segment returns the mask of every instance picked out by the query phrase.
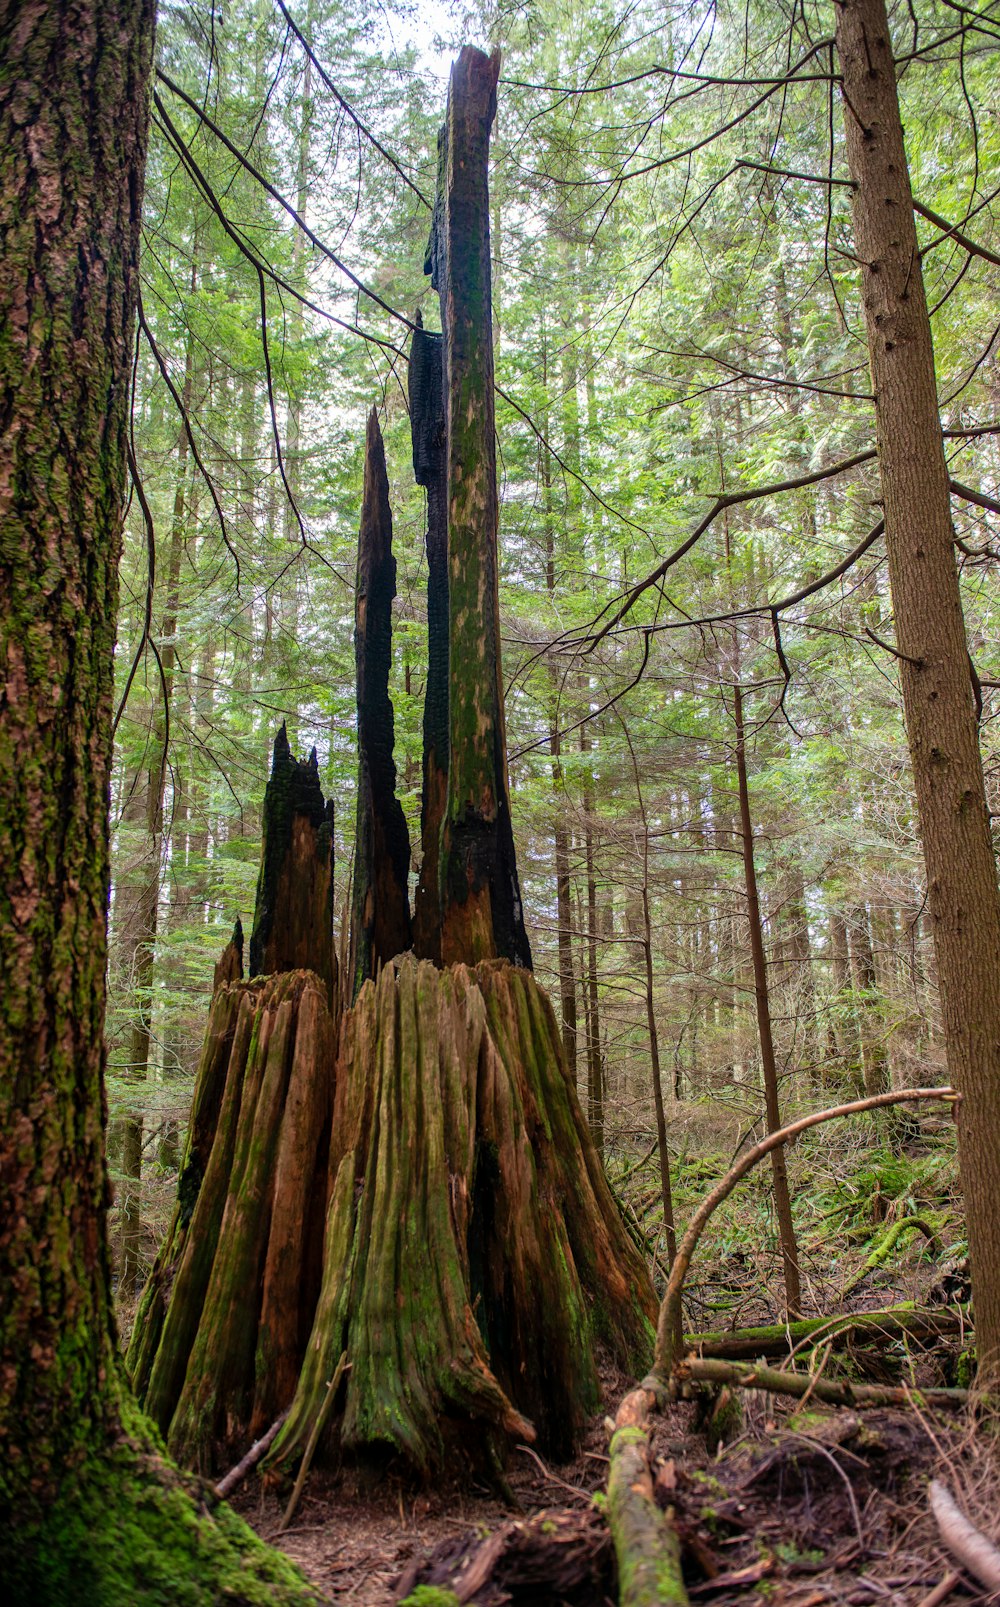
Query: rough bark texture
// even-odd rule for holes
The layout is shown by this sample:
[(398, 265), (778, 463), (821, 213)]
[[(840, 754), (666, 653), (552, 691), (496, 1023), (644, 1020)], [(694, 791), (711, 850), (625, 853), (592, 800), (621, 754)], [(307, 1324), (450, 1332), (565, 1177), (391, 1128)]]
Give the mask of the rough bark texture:
[[(124, 0), (95, 7), (0, 6), (0, 496), (0, 965), (0, 1174), (4, 1203), (0, 1245), (0, 1491), (20, 1498), (58, 1479), (101, 1436), (116, 1407), (107, 1379), (112, 1352), (105, 1218), (107, 1185), (101, 1133), (108, 857), (110, 713), (139, 220), (154, 15), (149, 0)], [(63, 165), (68, 141), (77, 159)]]
[(495, 113), (499, 58), (465, 46), (452, 70), (445, 127), (440, 142), (439, 188), (428, 258), (441, 302), (446, 430), (449, 614), (449, 777), (439, 876), (441, 903), (441, 958), (445, 964), (503, 957), (530, 968), (510, 819), (499, 629), (496, 471), (487, 164), (489, 136)]
[(262, 853), (249, 955), (250, 976), (255, 977), (298, 968), (314, 970), (325, 982), (332, 1002), (336, 991), (337, 967), (333, 941), (333, 803), (323, 799), (315, 748), (306, 762), (295, 759), (291, 753), (284, 723), (274, 743), (272, 771), (264, 796)]
[(222, 1599), (289, 1604), (310, 1599), (288, 1563), (271, 1558), (232, 1514), (208, 1515), (188, 1483), (166, 1465), (118, 1382), (106, 1237), (107, 1181), (102, 1132), (111, 699), (140, 218), (154, 24), (150, 0), (96, 0), (58, 5), (0, 3), (0, 477), (0, 1015), (0, 1288), (0, 1571), (6, 1600), (41, 1607), (115, 1607), (175, 1600), (206, 1606)]
[(324, 1196), (315, 1179), (325, 1174), (336, 1040), (324, 983), (312, 972), (296, 971), (221, 988), (215, 998), (196, 1091), (189, 1148), (181, 1175), (174, 1220), (141, 1303), (127, 1360), (135, 1389), (176, 1455), (189, 1464), (210, 1465), (218, 1450), (241, 1450), (261, 1419), (266, 1427), (287, 1403), (295, 1386), (320, 1286)]
[[(529, 974), (497, 961), (446, 970), (406, 957), (385, 966), (345, 1018), (337, 1056), (323, 989), (314, 974), (302, 972), (221, 988), (213, 1003), (175, 1219), (141, 1305), (128, 1360), (135, 1386), (177, 1456), (204, 1469), (227, 1462), (290, 1404), (290, 1413), (270, 1452), (270, 1466), (291, 1466), (302, 1455), (325, 1404), (334, 1408), (324, 1442), (353, 1452), (400, 1454), (422, 1473), (463, 1461), (499, 1478), (510, 1435), (537, 1439), (551, 1455), (568, 1455), (600, 1397), (595, 1341), (633, 1375), (648, 1363), (656, 1303), (644, 1264), (625, 1232), (576, 1097), (552, 1008)], [(350, 1365), (342, 1397), (327, 1404), (327, 1383), (345, 1351)]]
[(599, 1337), (627, 1371), (641, 1369), (648, 1354), (653, 1295), (644, 1266), (625, 1233), (570, 1081), (552, 1008), (529, 974), (496, 961), (445, 970), (404, 957), (362, 990), (342, 1032), (331, 1148), (323, 1286), (296, 1397), (268, 1461), (282, 1466), (304, 1451), (338, 1357), (346, 1350), (351, 1366), (331, 1434), (344, 1449), (394, 1451), (424, 1472), (461, 1461), (498, 1471), (509, 1434), (534, 1437), (555, 1456), (567, 1454), (600, 1396), (592, 1342)]
[(392, 602), (396, 593), (396, 564), (392, 552), (392, 523), (384, 449), (375, 408), (371, 409), (367, 427), (363, 501), (357, 563), (355, 644), (359, 759), (351, 958), (352, 997), (385, 963), (411, 946), (411, 926), (407, 885), (410, 851), (406, 822), (395, 792), (394, 713), (389, 693)]
[(852, 200), (857, 254), (861, 261), (889, 566), (907, 733), (920, 818), (950, 1077), (962, 1097), (958, 1118), (961, 1168), (973, 1278), (978, 1353), (984, 1381), (1000, 1378), (1000, 907), (953, 540), (949, 487), (936, 392), (934, 358), (884, 0), (838, 0), (837, 44), (844, 84), (846, 149), (854, 188)]
[(422, 863), (416, 895), (414, 918), (414, 946), (417, 956), (441, 963), (440, 841), (447, 801), (449, 737), (449, 623), (446, 445), (442, 336), (417, 328), (411, 346), (408, 382), (414, 476), (427, 491), (427, 520), (426, 547), (428, 567), (427, 603), (428, 655), (423, 724), (423, 762), (421, 816)]

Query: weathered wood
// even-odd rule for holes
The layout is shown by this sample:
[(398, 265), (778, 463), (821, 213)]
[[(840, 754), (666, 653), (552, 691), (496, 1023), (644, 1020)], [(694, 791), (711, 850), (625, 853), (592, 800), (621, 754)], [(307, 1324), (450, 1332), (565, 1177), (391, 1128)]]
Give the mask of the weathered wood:
[(222, 986), (232, 982), (237, 982), (243, 979), (243, 966), (244, 934), (241, 920), (237, 915), (232, 936), (215, 965), (213, 979), (213, 995)]
[(421, 815), (422, 860), (414, 911), (414, 950), (418, 957), (441, 963), (441, 910), (439, 880), (441, 831), (447, 803), (449, 735), (449, 635), (446, 442), (442, 335), (424, 330), (419, 313), (411, 345), (408, 383), (413, 465), (416, 482), (427, 489), (426, 549), (428, 568), (427, 595), (428, 656), (423, 721), (423, 757)]
[(593, 1346), (600, 1339), (620, 1364), (635, 1370), (648, 1355), (654, 1299), (643, 1262), (626, 1235), (571, 1084), (552, 1007), (529, 975), (500, 961), (445, 969), (404, 956), (363, 989), (344, 1023), (337, 1073), (323, 1287), (291, 1415), (268, 1461), (284, 1468), (304, 1453), (338, 1356), (346, 1350), (351, 1363), (342, 1415), (328, 1432), (347, 1451), (388, 1444), (422, 1471), (465, 1461), (497, 1476), (510, 1435), (534, 1438), (555, 1456), (570, 1452), (601, 1396)]
[(394, 712), (388, 689), (391, 664), (392, 602), (396, 593), (396, 564), (392, 552), (392, 523), (384, 449), (375, 408), (371, 409), (367, 426), (363, 500), (357, 559), (355, 634), (359, 757), (351, 946), (352, 997), (381, 966), (411, 946), (411, 927), (407, 886), (410, 849), (404, 814), (395, 793)]
[(301, 968), (312, 970), (325, 981), (331, 1003), (336, 995), (337, 969), (333, 940), (333, 802), (323, 800), (315, 748), (305, 762), (292, 757), (284, 722), (275, 740), (271, 776), (266, 787), (263, 810), (263, 842), (249, 955), (250, 976), (257, 977)]
[(433, 287), (439, 291), (443, 337), (447, 494), (449, 616), (449, 734), (448, 800), (442, 833), (439, 881), (441, 904), (441, 960), (446, 964), (503, 957), (530, 968), (510, 818), (499, 623), (493, 349), (487, 168), (490, 131), (495, 114), (499, 58), (465, 46), (451, 72), (445, 127), (439, 145), (439, 188), (428, 255)]
[(885, 1385), (862, 1384), (826, 1379), (815, 1374), (784, 1371), (762, 1365), (750, 1365), (718, 1359), (702, 1359), (687, 1357), (675, 1365), (675, 1378), (679, 1381), (729, 1385), (745, 1389), (757, 1389), (799, 1398), (807, 1396), (828, 1404), (859, 1408), (910, 1407), (914, 1401), (952, 1411), (963, 1410), (969, 1401), (969, 1390), (956, 1388), (934, 1388), (917, 1390)]

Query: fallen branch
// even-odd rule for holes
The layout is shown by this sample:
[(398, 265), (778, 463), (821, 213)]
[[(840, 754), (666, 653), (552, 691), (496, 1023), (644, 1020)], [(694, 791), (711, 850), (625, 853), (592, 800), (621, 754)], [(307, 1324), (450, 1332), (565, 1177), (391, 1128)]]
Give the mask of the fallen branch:
[(880, 1242), (867, 1258), (863, 1266), (853, 1278), (849, 1280), (841, 1292), (840, 1299), (845, 1300), (863, 1281), (869, 1274), (883, 1264), (895, 1248), (902, 1235), (911, 1231), (922, 1233), (933, 1251), (940, 1254), (940, 1241), (935, 1230), (924, 1218), (914, 1215), (902, 1219), (893, 1224)]
[(969, 1393), (966, 1389), (950, 1388), (918, 1390), (907, 1387), (886, 1386), (829, 1380), (807, 1373), (786, 1372), (764, 1365), (749, 1365), (715, 1359), (688, 1357), (675, 1364), (674, 1376), (678, 1381), (729, 1385), (745, 1389), (755, 1389), (801, 1398), (807, 1395), (828, 1404), (854, 1408), (911, 1407), (915, 1400), (928, 1406), (949, 1410), (961, 1410), (968, 1404)]
[(892, 1339), (902, 1337), (919, 1342), (953, 1333), (968, 1332), (972, 1324), (962, 1314), (951, 1310), (926, 1310), (902, 1306), (869, 1312), (849, 1314), (831, 1318), (821, 1317), (723, 1332), (705, 1332), (687, 1336), (685, 1346), (701, 1356), (732, 1360), (751, 1360), (759, 1358), (778, 1358), (813, 1342), (830, 1341), (837, 1350), (860, 1338)]
[(928, 1492), (929, 1503), (943, 1542), (965, 1569), (990, 1591), (1000, 1591), (1000, 1550), (964, 1516), (947, 1487), (940, 1480), (931, 1480)]
[(675, 1358), (675, 1336), (681, 1323), (681, 1305), (684, 1281), (700, 1237), (715, 1210), (728, 1196), (742, 1178), (774, 1149), (788, 1142), (813, 1126), (841, 1117), (895, 1104), (935, 1099), (953, 1101), (959, 1096), (949, 1086), (929, 1089), (911, 1089), (895, 1091), (854, 1101), (813, 1113), (772, 1133), (745, 1153), (702, 1202), (695, 1214), (677, 1250), (659, 1313), (653, 1376), (666, 1387)]
[(257, 1464), (267, 1452), (288, 1416), (288, 1410), (282, 1413), (265, 1433), (251, 1447), (242, 1459), (216, 1483), (215, 1492), (222, 1499), (228, 1498), (231, 1493)]
[(649, 1450), (649, 1419), (657, 1404), (657, 1394), (641, 1385), (625, 1396), (617, 1411), (610, 1449), (610, 1467), (608, 1483), (608, 1519), (616, 1552), (619, 1581), (619, 1607), (687, 1607), (688, 1598), (681, 1571), (679, 1539), (669, 1518), (656, 1504)]

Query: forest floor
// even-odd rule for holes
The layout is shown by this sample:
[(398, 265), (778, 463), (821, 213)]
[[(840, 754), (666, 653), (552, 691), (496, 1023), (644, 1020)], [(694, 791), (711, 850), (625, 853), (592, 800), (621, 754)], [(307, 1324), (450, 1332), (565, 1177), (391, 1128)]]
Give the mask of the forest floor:
[[(992, 1435), (961, 1421), (910, 1411), (793, 1410), (794, 1404), (748, 1394), (732, 1443), (711, 1452), (694, 1404), (680, 1402), (657, 1421), (654, 1442), (657, 1499), (674, 1513), (691, 1600), (727, 1607), (757, 1599), (789, 1607), (819, 1607), (823, 1603), (919, 1607), (958, 1566), (942, 1546), (926, 1500), (929, 1478), (943, 1478), (981, 1531), (1000, 1541), (1000, 1468)], [(355, 1475), (311, 1477), (292, 1528), (278, 1536), (282, 1502), (273, 1492), (247, 1495), (235, 1503), (262, 1536), (285, 1549), (330, 1602), (372, 1607), (399, 1602), (422, 1583), (485, 1607), (511, 1602), (526, 1607), (604, 1607), (617, 1601), (613, 1553), (602, 1510), (609, 1438), (602, 1411), (573, 1464), (552, 1467), (522, 1448), (511, 1454), (510, 1480), (520, 1511), (512, 1511), (486, 1489), (464, 1484), (421, 1490), (385, 1474), (367, 1485)], [(996, 1601), (960, 1575), (944, 1600), (966, 1604)], [(606, 1408), (610, 1414), (629, 1381), (608, 1377)], [(428, 1592), (423, 1607), (441, 1604)]]
[[(653, 1448), (657, 1498), (674, 1512), (691, 1602), (723, 1607), (763, 1600), (783, 1606), (912, 1607), (994, 1601), (962, 1574), (942, 1544), (926, 1499), (930, 1478), (943, 1479), (976, 1527), (1000, 1544), (1000, 1435), (988, 1420), (928, 1414), (915, 1402), (909, 1410), (830, 1410), (748, 1390), (727, 1425), (726, 1444), (714, 1446), (703, 1403), (680, 1401), (656, 1422)], [(525, 1607), (603, 1607), (617, 1600), (612, 1548), (603, 1510), (608, 1467), (608, 1419), (634, 1380), (608, 1369), (603, 1378), (605, 1399), (574, 1462), (557, 1467), (522, 1446), (511, 1450), (508, 1473), (516, 1510), (467, 1477), (422, 1489), (393, 1471), (311, 1471), (291, 1529), (278, 1534), (286, 1494), (249, 1480), (232, 1501), (262, 1537), (284, 1548), (331, 1603), (382, 1607), (429, 1586), (420, 1607), (444, 1607), (444, 1600)], [(873, 1133), (845, 1135), (835, 1144), (797, 1146), (791, 1159), (809, 1312), (822, 1314), (881, 1309), (904, 1302), (949, 1306), (968, 1297), (952, 1139), (944, 1127), (925, 1134), (903, 1154), (882, 1148)], [(759, 1175), (718, 1213), (696, 1259), (686, 1296), (688, 1324), (723, 1330), (773, 1321), (782, 1299), (767, 1179)], [(958, 1334), (922, 1351), (897, 1340), (857, 1343), (845, 1353), (816, 1351), (799, 1359), (825, 1376), (929, 1387), (959, 1382), (963, 1344)], [(658, 1179), (651, 1157), (616, 1182), (624, 1208), (656, 1257)], [(675, 1195), (681, 1221), (727, 1162), (701, 1142), (677, 1160)], [(920, 1218), (932, 1235), (911, 1228), (872, 1271), (865, 1264), (893, 1226)]]

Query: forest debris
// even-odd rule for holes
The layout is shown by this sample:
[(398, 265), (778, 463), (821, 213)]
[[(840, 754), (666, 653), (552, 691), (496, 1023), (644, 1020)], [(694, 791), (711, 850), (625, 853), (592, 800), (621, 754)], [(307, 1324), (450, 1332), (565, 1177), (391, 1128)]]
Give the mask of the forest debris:
[(898, 1387), (822, 1379), (813, 1374), (785, 1372), (763, 1365), (756, 1366), (718, 1360), (687, 1357), (675, 1367), (677, 1380), (733, 1385), (745, 1389), (758, 1389), (800, 1398), (808, 1394), (827, 1404), (859, 1408), (910, 1407), (915, 1399), (927, 1405), (953, 1411), (961, 1410), (968, 1403), (969, 1393), (966, 1389), (950, 1388), (914, 1390)]
[(557, 1599), (568, 1604), (593, 1602), (613, 1592), (612, 1544), (604, 1520), (594, 1509), (584, 1513), (544, 1509), (528, 1520), (511, 1520), (485, 1539), (474, 1533), (442, 1542), (429, 1557), (412, 1561), (393, 1587), (392, 1600), (402, 1601), (420, 1584), (451, 1592), (461, 1604), (475, 1600), (480, 1607), (498, 1607), (506, 1601), (536, 1602), (542, 1590), (546, 1599)]
[(281, 1414), (264, 1434), (254, 1442), (244, 1457), (222, 1478), (216, 1483), (215, 1492), (221, 1498), (226, 1499), (267, 1452), (288, 1416), (287, 1410)]
[(703, 1357), (730, 1360), (750, 1360), (781, 1357), (808, 1344), (823, 1341), (831, 1342), (834, 1349), (844, 1348), (857, 1338), (904, 1339), (918, 1343), (934, 1340), (943, 1335), (970, 1331), (969, 1319), (960, 1311), (900, 1306), (861, 1313), (852, 1313), (830, 1318), (822, 1317), (722, 1332), (705, 1332), (687, 1336), (686, 1346)]
[(347, 1353), (342, 1352), (334, 1372), (327, 1386), (327, 1390), (304, 1451), (294, 1486), (278, 1530), (279, 1534), (287, 1530), (297, 1507), (315, 1452), (327, 1420), (341, 1380), (348, 1366)]
[(675, 1337), (680, 1323), (684, 1282), (702, 1233), (715, 1210), (721, 1205), (747, 1173), (774, 1150), (792, 1141), (811, 1127), (838, 1118), (902, 1103), (941, 1099), (953, 1104), (959, 1096), (953, 1088), (941, 1087), (898, 1090), (849, 1102), (810, 1114), (769, 1134), (759, 1143), (746, 1151), (712, 1190), (702, 1200), (690, 1222), (675, 1256), (660, 1310), (654, 1364), (655, 1377), (667, 1385), (677, 1357)]
[(940, 1607), (941, 1603), (945, 1601), (961, 1580), (962, 1575), (960, 1570), (954, 1570), (945, 1575), (938, 1584), (918, 1603), (916, 1607)]
[(654, 1499), (654, 1484), (649, 1451), (649, 1419), (658, 1402), (653, 1390), (640, 1386), (625, 1396), (618, 1409), (611, 1445), (608, 1490), (608, 1517), (618, 1562), (620, 1607), (655, 1607), (671, 1603), (684, 1607), (688, 1600), (680, 1565), (680, 1547), (677, 1533), (668, 1515), (660, 1511)]
[(930, 1483), (928, 1493), (929, 1503), (943, 1542), (966, 1570), (990, 1591), (1000, 1591), (1000, 1550), (968, 1520), (943, 1482), (934, 1478)]
[(727, 1589), (737, 1589), (760, 1583), (773, 1569), (773, 1560), (768, 1557), (739, 1570), (723, 1574), (718, 1574), (713, 1578), (698, 1583), (691, 1587), (690, 1594), (694, 1596), (708, 1595)]
[(904, 1235), (911, 1232), (920, 1232), (927, 1241), (929, 1247), (935, 1255), (940, 1253), (940, 1240), (934, 1228), (923, 1216), (910, 1215), (892, 1224), (873, 1251), (869, 1254), (860, 1270), (848, 1281), (841, 1292), (842, 1301), (855, 1291), (869, 1274), (883, 1265)]

